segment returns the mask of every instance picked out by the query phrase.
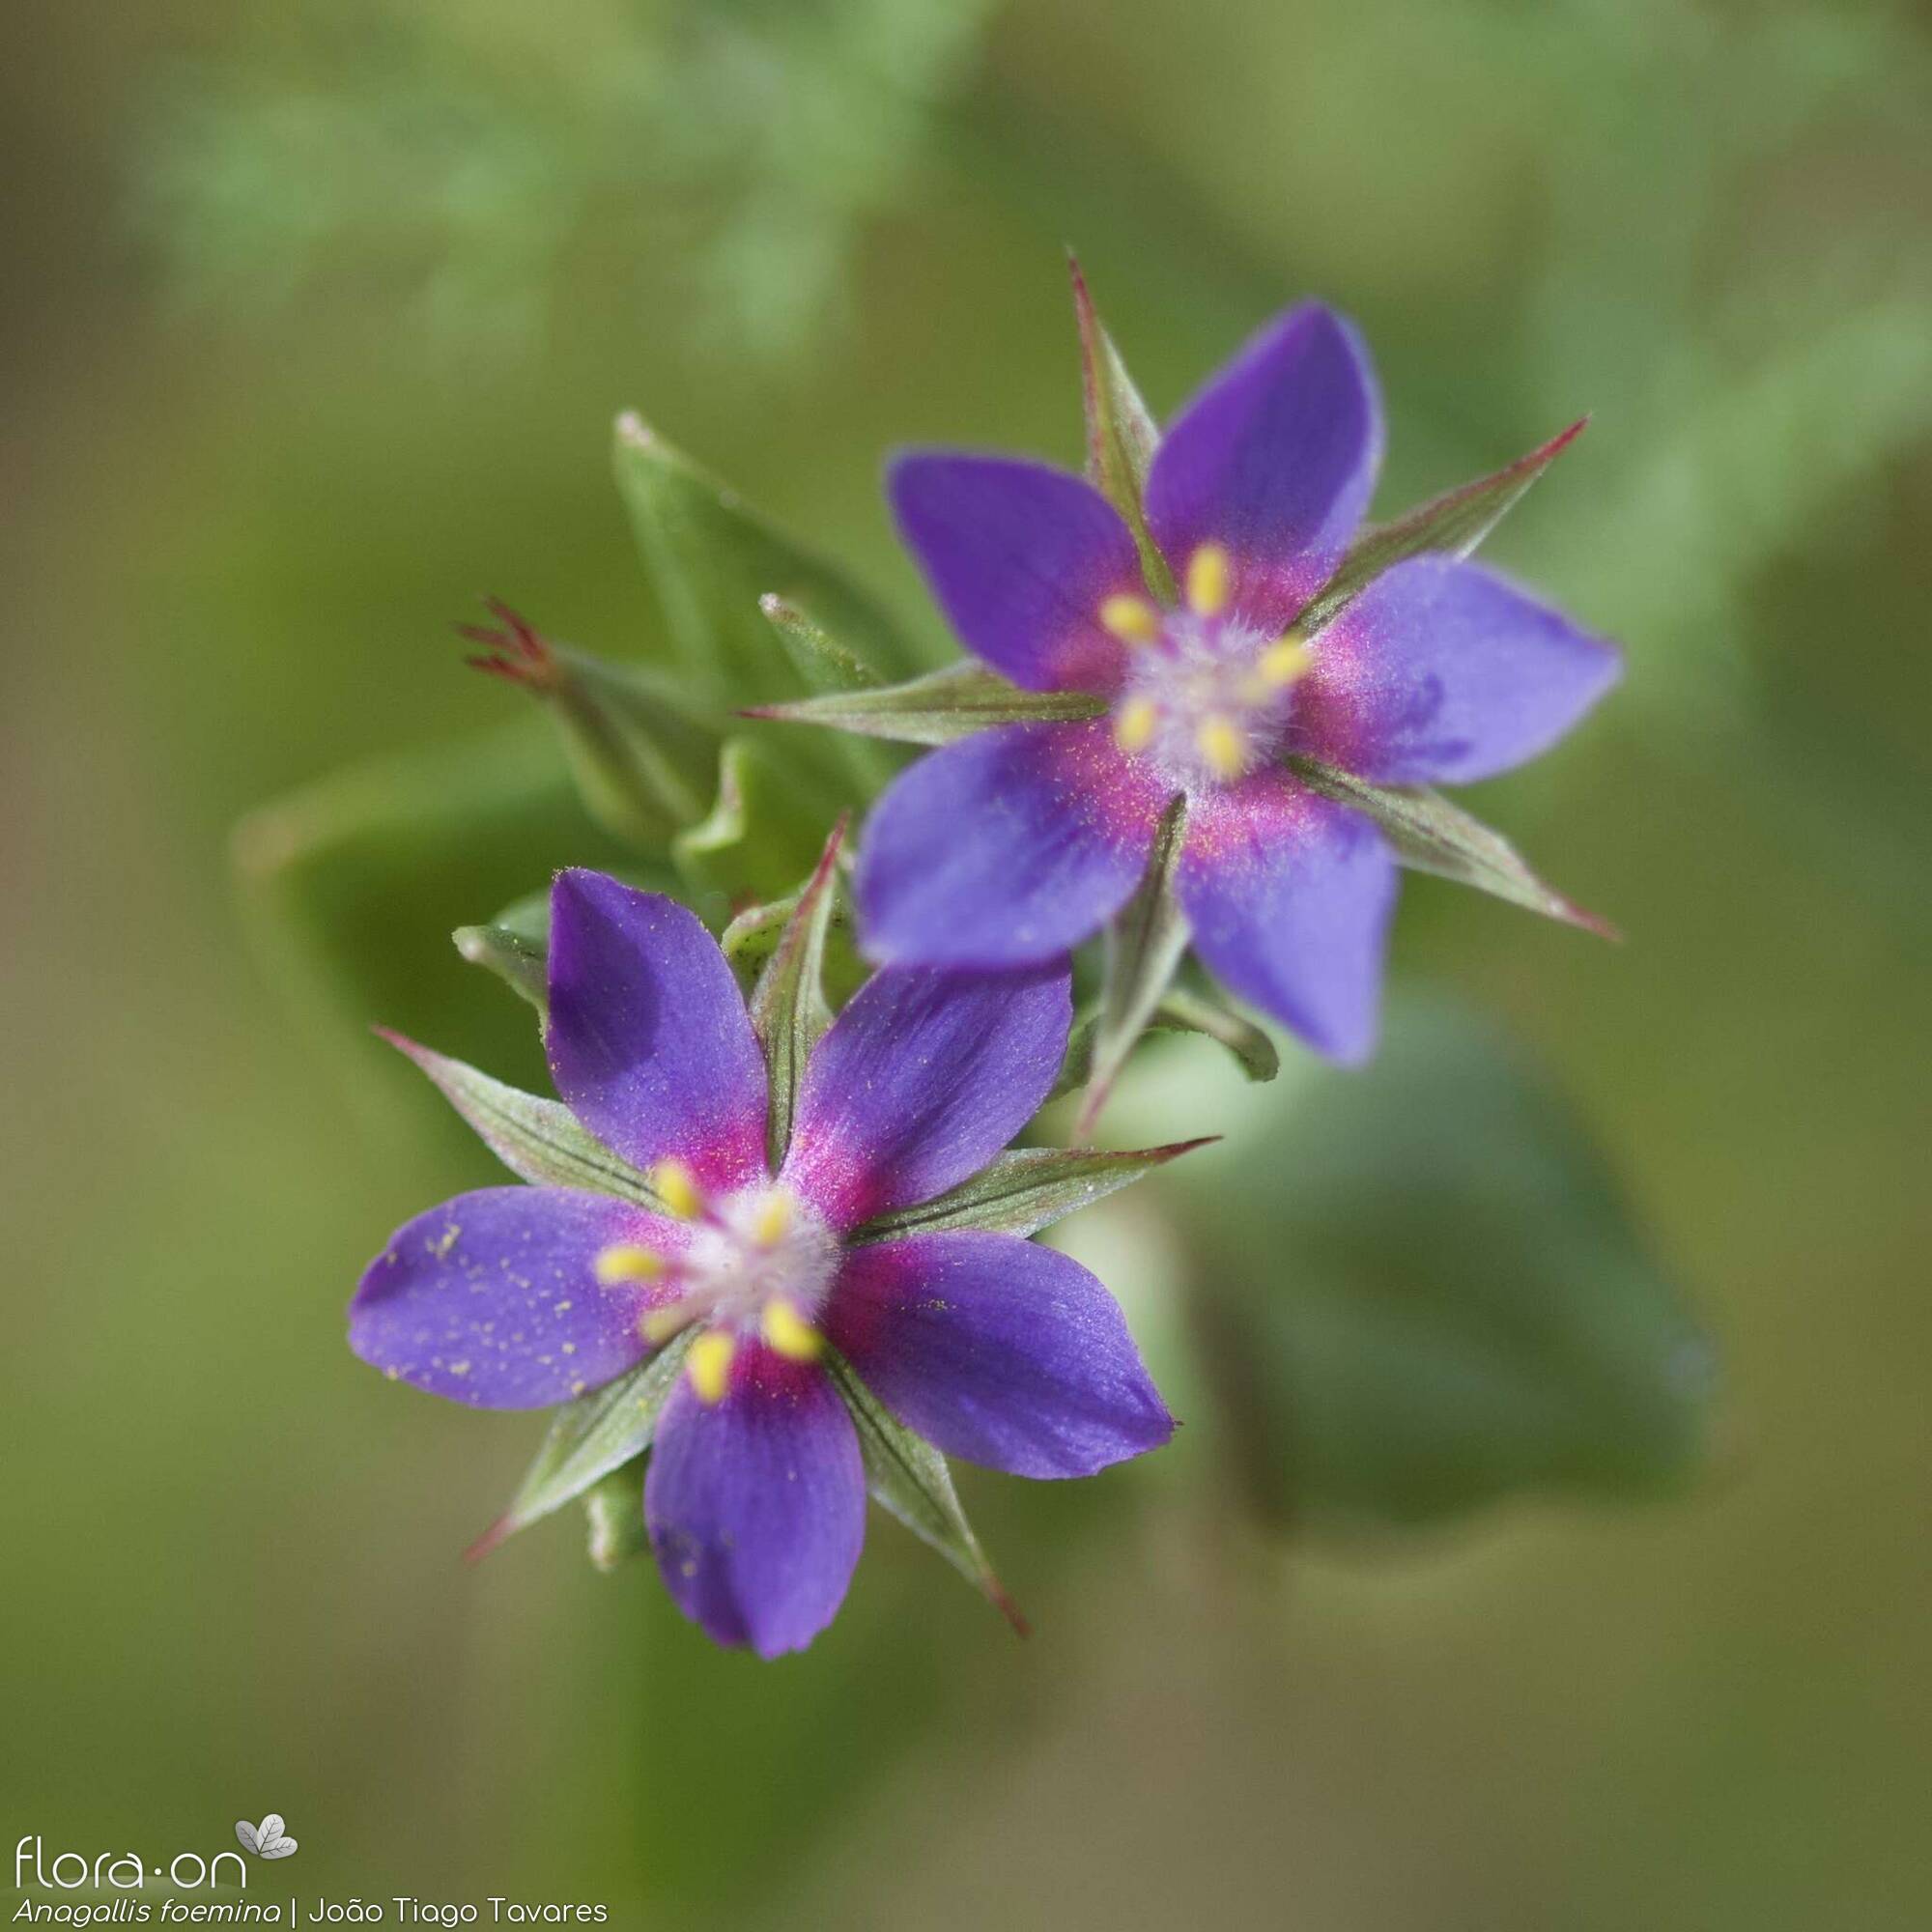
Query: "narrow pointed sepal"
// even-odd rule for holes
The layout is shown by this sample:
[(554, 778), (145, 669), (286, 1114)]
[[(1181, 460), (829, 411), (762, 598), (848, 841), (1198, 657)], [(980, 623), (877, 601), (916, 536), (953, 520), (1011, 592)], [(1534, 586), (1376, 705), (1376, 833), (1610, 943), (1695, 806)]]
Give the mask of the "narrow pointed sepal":
[(825, 1366), (855, 1425), (870, 1496), (893, 1516), (942, 1555), (1003, 1614), (1017, 1634), (1028, 1635), (1030, 1628), (994, 1573), (962, 1508), (944, 1456), (932, 1445), (903, 1426), (873, 1397), (848, 1363), (835, 1350), (826, 1350)]
[(970, 660), (896, 685), (852, 690), (793, 701), (751, 707), (744, 715), (755, 719), (817, 725), (863, 736), (937, 747), (996, 726), (1019, 723), (1080, 721), (1101, 715), (1104, 701), (1081, 691), (1028, 691)]
[(1547, 917), (1611, 940), (1622, 937), (1614, 925), (1555, 891), (1535, 874), (1509, 840), (1430, 787), (1378, 785), (1311, 759), (1293, 759), (1290, 766), (1301, 781), (1323, 796), (1365, 814), (1382, 830), (1401, 865), (1464, 884)]
[(542, 1013), (547, 1004), (547, 947), (504, 923), (492, 922), (456, 928), (451, 939), (463, 959), (491, 972)]
[(1115, 1083), (1171, 984), (1189, 943), (1189, 925), (1175, 892), (1175, 876), (1185, 839), (1185, 803), (1177, 797), (1162, 816), (1146, 874), (1134, 895), (1107, 928), (1103, 980), (1086, 1092), (1073, 1136), (1077, 1142), (1091, 1138)]
[(1445, 492), (1386, 524), (1367, 527), (1354, 539), (1333, 578), (1311, 603), (1296, 627), (1310, 637), (1332, 620), (1354, 596), (1394, 564), (1427, 551), (1466, 557), (1588, 424), (1585, 416), (1532, 451), (1495, 472)]

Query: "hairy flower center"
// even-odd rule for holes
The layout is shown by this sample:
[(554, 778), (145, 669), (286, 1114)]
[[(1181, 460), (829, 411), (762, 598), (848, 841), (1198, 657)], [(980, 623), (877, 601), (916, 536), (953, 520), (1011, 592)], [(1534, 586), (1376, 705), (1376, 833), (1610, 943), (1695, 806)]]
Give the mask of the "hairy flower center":
[(665, 1161), (650, 1177), (671, 1214), (694, 1225), (683, 1250), (668, 1256), (630, 1242), (607, 1248), (597, 1258), (597, 1277), (605, 1286), (645, 1282), (661, 1289), (639, 1324), (646, 1340), (660, 1344), (693, 1324), (701, 1327), (687, 1357), (690, 1377), (700, 1398), (715, 1403), (724, 1394), (738, 1342), (754, 1334), (781, 1354), (803, 1361), (816, 1357), (822, 1346), (815, 1322), (838, 1271), (838, 1238), (817, 1209), (782, 1186), (766, 1182), (707, 1199), (680, 1164)]
[(1114, 736), (1122, 750), (1149, 760), (1170, 783), (1188, 792), (1232, 783), (1278, 753), (1287, 731), (1293, 684), (1309, 667), (1308, 647), (1293, 634), (1278, 638), (1229, 610), (1230, 567), (1219, 546), (1203, 545), (1189, 560), (1183, 608), (1162, 610), (1136, 596), (1110, 596), (1099, 611), (1102, 624), (1133, 648), (1127, 676), (1113, 712)]

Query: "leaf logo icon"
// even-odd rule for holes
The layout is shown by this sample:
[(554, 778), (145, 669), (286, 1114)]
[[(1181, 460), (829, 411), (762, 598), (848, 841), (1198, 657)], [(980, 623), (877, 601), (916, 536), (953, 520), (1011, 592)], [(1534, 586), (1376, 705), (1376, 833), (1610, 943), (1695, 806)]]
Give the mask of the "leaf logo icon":
[(269, 1813), (256, 1825), (244, 1820), (237, 1822), (235, 1829), (238, 1839), (246, 1850), (265, 1860), (278, 1860), (292, 1855), (298, 1850), (298, 1841), (286, 1834), (284, 1818), (279, 1814)]

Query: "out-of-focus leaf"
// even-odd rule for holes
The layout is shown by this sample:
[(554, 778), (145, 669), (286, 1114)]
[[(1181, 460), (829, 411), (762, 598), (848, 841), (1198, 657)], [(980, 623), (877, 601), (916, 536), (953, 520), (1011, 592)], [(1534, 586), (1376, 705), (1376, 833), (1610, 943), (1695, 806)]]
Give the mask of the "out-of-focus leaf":
[(1181, 1167), (1168, 1187), (1185, 1232), (1199, 1338), (1236, 1463), (1249, 1498), (1273, 1523), (1410, 1524), (1438, 1520), (1521, 1492), (1639, 1494), (1681, 1486), (1701, 1459), (1713, 1383), (1712, 1348), (1646, 1250), (1586, 1133), (1509, 1042), (1449, 1004), (1396, 1002), (1372, 1078), (1321, 1068), (1285, 1096), (1280, 1117), (1206, 1168)]
[(582, 1188), (619, 1196), (663, 1213), (665, 1206), (646, 1179), (587, 1132), (563, 1103), (527, 1094), (399, 1035), (384, 1031), (382, 1035), (428, 1076), (470, 1127), (514, 1175), (532, 1184)]
[(1547, 469), (1587, 426), (1587, 416), (1504, 469), (1442, 494), (1387, 524), (1368, 527), (1353, 541), (1335, 576), (1302, 614), (1296, 629), (1310, 636), (1329, 622), (1377, 577), (1405, 558), (1430, 551), (1461, 557), (1470, 554)]
[(826, 1350), (826, 1368), (854, 1420), (871, 1495), (891, 1514), (944, 1556), (1002, 1612), (1019, 1634), (1025, 1634), (1028, 1627), (984, 1557), (960, 1503), (944, 1458), (932, 1445), (904, 1427), (882, 1406), (837, 1350)]
[(637, 1368), (554, 1411), (547, 1437), (510, 1506), (469, 1551), (471, 1561), (488, 1554), (511, 1536), (567, 1503), (648, 1449), (662, 1406), (673, 1389), (696, 1331), (686, 1329)]
[(780, 722), (816, 724), (843, 732), (934, 747), (1001, 724), (1031, 722), (1060, 722), (1096, 717), (1106, 708), (1101, 700), (1080, 692), (1026, 692), (971, 660), (899, 684), (751, 708), (749, 716)]
[(1148, 870), (1135, 895), (1107, 928), (1102, 986), (1086, 1091), (1075, 1130), (1076, 1140), (1090, 1137), (1120, 1072), (1168, 989), (1188, 945), (1189, 929), (1174, 890), (1173, 876), (1184, 843), (1185, 802), (1178, 797), (1169, 807), (1157, 830)]
[(583, 1495), (586, 1518), (587, 1552), (593, 1567), (608, 1574), (620, 1568), (630, 1559), (648, 1551), (650, 1544), (642, 1507), (643, 1459), (639, 1458), (598, 1481)]
[(487, 923), (458, 927), (451, 936), (458, 952), (467, 962), (484, 967), (495, 974), (542, 1013), (547, 1008), (547, 949), (505, 925)]
[(1148, 586), (1157, 595), (1172, 602), (1176, 590), (1171, 571), (1147, 526), (1143, 505), (1147, 477), (1159, 438), (1158, 429), (1099, 317), (1076, 258), (1068, 260), (1080, 344), (1089, 477), (1122, 515), (1135, 538)]
[(1386, 835), (1403, 865), (1465, 884), (1545, 916), (1611, 939), (1618, 936), (1614, 926), (1554, 891), (1531, 871), (1510, 841), (1431, 788), (1378, 785), (1308, 758), (1290, 760), (1295, 775), (1314, 789), (1371, 817)]
[(749, 1003), (750, 1017), (763, 1052), (768, 1075), (768, 1154), (772, 1173), (781, 1172), (790, 1141), (795, 1100), (810, 1052), (832, 1021), (822, 982), (827, 935), (837, 895), (837, 865), (846, 824), (842, 819), (831, 834), (817, 866), (786, 920)]
[(1278, 1050), (1265, 1033), (1211, 995), (1177, 985), (1166, 994), (1155, 1009), (1149, 1031), (1175, 1031), (1192, 1033), (1212, 1038), (1228, 1051), (1251, 1082), (1268, 1082), (1277, 1076), (1280, 1065)]
[[(326, 1037), (330, 1066), (355, 1066), (340, 1047), (379, 1019), (413, 1034), (461, 1038), (478, 1056), (511, 1068), (538, 1065), (526, 1018), (477, 977), (448, 971), (449, 934), (484, 907), (501, 905), (569, 864), (638, 867), (585, 817), (546, 722), (532, 713), (488, 734), (342, 771), (254, 811), (237, 827), (232, 845), (235, 876), (251, 936), (266, 965)], [(360, 1103), (383, 1099), (384, 1091), (358, 1077), (348, 1091)], [(399, 1121), (384, 1111), (370, 1123), (393, 1132)], [(420, 1117), (412, 1111), (410, 1131), (420, 1132)]]
[[(768, 594), (760, 599), (760, 609), (786, 650), (805, 687), (813, 694), (827, 696), (872, 690), (883, 684), (877, 672), (830, 635), (809, 612), (776, 595)], [(847, 733), (838, 742), (857, 783), (868, 793), (882, 785), (895, 770), (904, 755), (885, 750), (880, 744)]]
[(1141, 1151), (1102, 1151), (1085, 1149), (1022, 1149), (1003, 1153), (978, 1175), (933, 1200), (877, 1217), (856, 1229), (848, 1238), (854, 1244), (887, 1241), (937, 1232), (970, 1228), (1028, 1236), (1101, 1200), (1179, 1156), (1212, 1142), (1211, 1136)]

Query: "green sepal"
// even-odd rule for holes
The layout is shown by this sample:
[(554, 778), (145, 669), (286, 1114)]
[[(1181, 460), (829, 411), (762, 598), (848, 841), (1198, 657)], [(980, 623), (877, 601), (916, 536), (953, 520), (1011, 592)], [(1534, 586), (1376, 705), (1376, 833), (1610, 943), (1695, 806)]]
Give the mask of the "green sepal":
[(1170, 803), (1156, 830), (1148, 869), (1136, 893), (1106, 929), (1102, 985), (1086, 1091), (1074, 1131), (1076, 1141), (1090, 1138), (1119, 1074), (1168, 990), (1188, 946), (1190, 932), (1174, 889), (1174, 876), (1184, 845), (1185, 801), (1179, 796)]
[(583, 1495), (586, 1520), (586, 1552), (593, 1567), (607, 1575), (621, 1568), (628, 1560), (649, 1551), (650, 1540), (643, 1515), (642, 1493), (643, 1461), (639, 1458), (599, 1480)]
[[(1175, 984), (1159, 1001), (1143, 1034), (1192, 1034), (1211, 1038), (1228, 1052), (1250, 1083), (1273, 1081), (1281, 1069), (1278, 1050), (1267, 1034), (1209, 994)], [(1073, 1029), (1063, 1066), (1049, 1098), (1059, 1098), (1085, 1086), (1092, 1074), (1098, 1017), (1088, 1017)]]
[(507, 924), (492, 923), (457, 927), (451, 938), (463, 959), (495, 974), (541, 1013), (547, 1009), (547, 948)]
[(1309, 758), (1291, 758), (1290, 769), (1312, 789), (1371, 818), (1384, 832), (1402, 865), (1462, 883), (1548, 917), (1614, 940), (1618, 935), (1615, 927), (1545, 884), (1507, 839), (1432, 788), (1378, 785)]
[(1447, 1001), (1393, 1000), (1373, 1079), (1312, 1065), (1305, 1080), (1273, 1091), (1248, 1135), (1212, 1163), (1182, 1166), (1164, 1192), (1183, 1236), (1189, 1297), (1221, 1440), (1251, 1503), (1277, 1528), (1387, 1526), (1439, 1521), (1511, 1495), (1558, 1492), (1636, 1496), (1680, 1489), (1703, 1459), (1715, 1379), (1710, 1344), (1639, 1236), (1592, 1140), (1540, 1072), (1492, 1028)]
[(657, 1212), (667, 1212), (663, 1202), (644, 1178), (586, 1131), (563, 1103), (528, 1094), (393, 1032), (378, 1028), (378, 1035), (412, 1060), (439, 1089), (460, 1116), (510, 1172), (528, 1183), (586, 1189), (616, 1196)]
[(999, 725), (1019, 723), (1082, 721), (1102, 715), (1105, 701), (1080, 692), (1034, 692), (1018, 687), (970, 659), (953, 666), (898, 684), (751, 707), (745, 715), (755, 719), (820, 725), (845, 733), (935, 747)]
[(638, 1367), (554, 1411), (546, 1439), (506, 1512), (469, 1549), (469, 1560), (479, 1560), (514, 1534), (558, 1509), (648, 1449), (663, 1406), (675, 1386), (696, 1331), (687, 1328)]
[(945, 1459), (937, 1449), (898, 1422), (877, 1400), (838, 1351), (828, 1347), (821, 1358), (856, 1427), (870, 1494), (887, 1511), (946, 1558), (1001, 1611), (1018, 1634), (1026, 1634), (1028, 1626), (989, 1565), (960, 1503)]
[(1367, 527), (1352, 542), (1334, 577), (1297, 619), (1296, 630), (1310, 637), (1329, 622), (1376, 578), (1400, 561), (1425, 552), (1445, 553), (1454, 557), (1467, 556), (1587, 424), (1587, 416), (1504, 469), (1442, 494), (1387, 524)]
[(1078, 261), (1069, 254), (1069, 268), (1081, 353), (1088, 476), (1122, 515), (1135, 540), (1148, 588), (1167, 603), (1175, 600), (1176, 588), (1171, 570), (1147, 526), (1143, 503), (1146, 482), (1159, 440), (1159, 430), (1096, 311)]
[(847, 1241), (855, 1246), (941, 1232), (979, 1230), (1029, 1236), (1092, 1205), (1184, 1154), (1214, 1142), (1216, 1135), (1139, 1151), (1102, 1151), (1086, 1149), (1022, 1149), (1002, 1153), (980, 1173), (932, 1200), (876, 1217), (853, 1231)]
[(765, 1059), (768, 1081), (767, 1137), (770, 1172), (781, 1173), (789, 1144), (797, 1095), (811, 1050), (833, 1021), (824, 989), (824, 966), (827, 939), (837, 897), (837, 867), (846, 825), (841, 817), (827, 841), (815, 870), (800, 891), (749, 1001), (749, 1015)]

